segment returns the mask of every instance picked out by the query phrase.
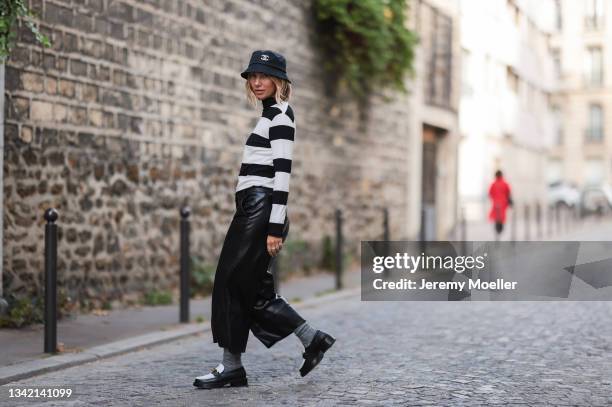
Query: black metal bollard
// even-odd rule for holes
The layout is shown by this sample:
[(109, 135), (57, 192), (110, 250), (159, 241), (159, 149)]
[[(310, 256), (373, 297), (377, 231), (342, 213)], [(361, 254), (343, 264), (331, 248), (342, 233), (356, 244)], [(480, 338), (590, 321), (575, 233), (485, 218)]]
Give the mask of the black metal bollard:
[(390, 240), (389, 223), (389, 213), (388, 208), (383, 208), (383, 240), (388, 242)]
[[(389, 240), (390, 240), (389, 223), (389, 215), (388, 208), (384, 207), (386, 208), (383, 208), (383, 238), (386, 249), (385, 252), (385, 256), (389, 256), (390, 245)], [(389, 269), (385, 267), (384, 274), (385, 278), (387, 278), (389, 274)]]
[(421, 209), (420, 226), (419, 235), (419, 239), (421, 242), (421, 247), (423, 247), (423, 241), (424, 243), (426, 237), (425, 232), (426, 211), (423, 205), (422, 205)]
[(342, 274), (343, 270), (342, 257), (342, 248), (343, 244), (342, 227), (342, 214), (340, 209), (336, 209), (335, 213), (336, 225), (336, 259), (335, 263), (336, 279), (335, 284), (336, 290), (342, 289)]
[(580, 226), (581, 219), (580, 216), (580, 209), (578, 205), (575, 205), (572, 210), (575, 226)]
[(467, 255), (467, 245), (466, 240), (467, 242), (467, 226), (465, 214), (465, 208), (461, 206), (460, 219), (460, 231), (461, 247), (461, 251), (462, 255)]
[(559, 214), (560, 217), (559, 230), (562, 234), (566, 229), (566, 226), (565, 211), (563, 206), (561, 206), (558, 208), (560, 215)]
[(47, 222), (45, 229), (45, 308), (44, 317), (45, 315), (45, 328), (44, 353), (57, 353), (57, 226), (55, 223), (58, 218), (58, 212), (53, 208), (48, 208), (44, 214), (44, 218)]
[(525, 235), (525, 239), (526, 241), (530, 240), (530, 209), (529, 204), (525, 204), (524, 208), (524, 212), (525, 220), (524, 218)]
[(511, 240), (512, 242), (516, 241), (517, 235), (517, 223), (518, 211), (518, 207), (515, 202), (512, 208), (511, 229)]
[(541, 207), (539, 202), (536, 202), (535, 207), (536, 228), (536, 238), (541, 240), (542, 236), (542, 221), (541, 217), (542, 217), (541, 211)]
[(553, 231), (552, 233), (553, 213), (552, 206), (549, 205), (547, 209), (547, 217), (546, 215), (547, 221), (547, 235), (548, 237), (552, 237)]
[(424, 205), (421, 205), (420, 216), (420, 228), (418, 234), (419, 232), (419, 250), (420, 252), (424, 252), (426, 251), (425, 234), (425, 220), (426, 218)]
[(188, 206), (185, 206), (180, 209), (181, 222), (180, 220), (180, 323), (189, 323), (190, 278), (189, 238), (190, 228), (189, 218), (191, 211)]

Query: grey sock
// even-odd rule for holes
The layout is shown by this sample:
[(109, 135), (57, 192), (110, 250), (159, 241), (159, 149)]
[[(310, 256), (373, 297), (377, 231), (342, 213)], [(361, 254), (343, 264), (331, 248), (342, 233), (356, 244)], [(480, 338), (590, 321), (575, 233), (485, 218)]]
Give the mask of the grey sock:
[(311, 343), (315, 335), (317, 330), (313, 328), (306, 322), (305, 322), (293, 331), (301, 341), (305, 348)]
[(232, 370), (237, 369), (243, 366), (241, 360), (241, 353), (235, 354), (231, 353), (228, 348), (223, 348), (224, 350), (222, 364), (223, 362), (224, 368), (228, 371)]

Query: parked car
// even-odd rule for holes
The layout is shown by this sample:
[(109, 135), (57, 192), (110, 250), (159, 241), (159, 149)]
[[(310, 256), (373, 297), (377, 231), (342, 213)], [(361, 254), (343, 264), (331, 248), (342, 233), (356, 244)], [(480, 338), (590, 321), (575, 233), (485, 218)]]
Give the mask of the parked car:
[(604, 215), (610, 213), (612, 210), (612, 188), (608, 185), (602, 185), (600, 186), (592, 186), (586, 187), (582, 190), (580, 207), (582, 216), (592, 214), (597, 214)]
[(573, 184), (568, 183), (564, 181), (559, 181), (548, 184), (548, 200), (549, 206), (565, 206), (569, 208), (574, 208), (579, 206), (581, 201), (581, 194), (578, 188)]

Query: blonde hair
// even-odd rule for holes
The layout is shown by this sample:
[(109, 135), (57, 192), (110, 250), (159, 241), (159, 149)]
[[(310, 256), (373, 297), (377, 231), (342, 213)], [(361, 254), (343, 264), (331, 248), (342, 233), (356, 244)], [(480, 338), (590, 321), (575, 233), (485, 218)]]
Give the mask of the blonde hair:
[[(287, 80), (283, 79), (270, 75), (269, 77), (275, 85), (276, 90), (274, 96), (276, 103), (280, 103), (282, 101), (288, 101), (291, 95), (292, 86)], [(247, 101), (254, 107), (256, 107), (258, 100), (256, 96), (252, 90), (247, 79), (245, 82), (246, 94)]]

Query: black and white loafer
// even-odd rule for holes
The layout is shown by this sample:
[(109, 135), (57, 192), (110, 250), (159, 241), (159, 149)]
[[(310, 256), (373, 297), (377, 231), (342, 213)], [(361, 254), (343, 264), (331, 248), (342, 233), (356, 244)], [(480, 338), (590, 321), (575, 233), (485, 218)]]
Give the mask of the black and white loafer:
[(245, 368), (241, 367), (227, 372), (223, 364), (219, 362), (219, 365), (213, 369), (207, 374), (196, 378), (193, 384), (196, 387), (203, 389), (208, 389), (224, 387), (229, 384), (230, 387), (248, 386)]
[(309, 346), (305, 348), (305, 352), (303, 354), (304, 361), (300, 369), (301, 376), (303, 377), (307, 374), (319, 364), (323, 357), (325, 352), (334, 344), (335, 340), (332, 336), (322, 331), (318, 330)]

